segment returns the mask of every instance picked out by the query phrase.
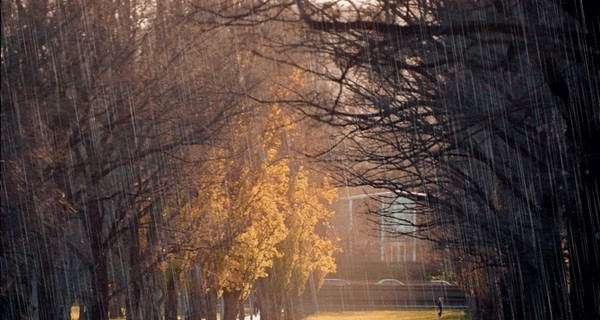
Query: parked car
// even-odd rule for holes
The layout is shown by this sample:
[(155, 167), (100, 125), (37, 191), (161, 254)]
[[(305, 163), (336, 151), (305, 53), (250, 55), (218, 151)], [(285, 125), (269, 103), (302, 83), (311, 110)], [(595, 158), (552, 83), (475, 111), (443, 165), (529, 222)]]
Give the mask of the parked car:
[(430, 280), (429, 284), (430, 283), (432, 285), (451, 286), (453, 286), (455, 285), (445, 280)]
[(326, 286), (349, 286), (350, 284), (351, 283), (346, 280), (337, 278), (325, 278), (324, 281), (323, 285)]
[(405, 284), (400, 281), (395, 279), (383, 279), (378, 281), (374, 284), (379, 285), (387, 285), (394, 286), (403, 285)]

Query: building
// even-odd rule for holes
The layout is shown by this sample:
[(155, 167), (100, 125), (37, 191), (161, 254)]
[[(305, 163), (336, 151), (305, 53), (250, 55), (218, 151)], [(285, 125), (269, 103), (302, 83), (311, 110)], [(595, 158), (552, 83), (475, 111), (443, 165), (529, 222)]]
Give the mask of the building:
[(420, 241), (408, 235), (416, 230), (415, 226), (417, 215), (415, 203), (410, 199), (403, 197), (397, 197), (392, 192), (369, 189), (347, 188), (340, 193), (340, 197), (333, 207), (335, 215), (331, 223), (330, 233), (337, 239), (342, 251), (339, 255), (343, 258), (352, 260), (360, 258), (366, 261), (395, 262), (417, 262), (419, 258)]

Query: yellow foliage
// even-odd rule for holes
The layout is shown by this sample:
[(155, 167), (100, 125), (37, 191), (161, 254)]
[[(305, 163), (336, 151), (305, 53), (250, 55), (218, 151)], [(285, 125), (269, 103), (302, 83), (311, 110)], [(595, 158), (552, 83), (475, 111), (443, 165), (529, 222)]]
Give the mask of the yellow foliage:
[[(252, 117), (245, 115), (230, 132), (230, 145), (214, 150), (214, 160), (207, 167), (207, 175), (194, 203), (193, 214), (202, 216), (202, 240), (206, 250), (200, 253), (203, 263), (204, 276), (214, 291), (233, 290), (240, 292), (243, 298), (257, 279), (274, 275), (266, 273), (270, 270), (278, 270), (277, 274), (283, 275), (282, 284), (289, 290), (301, 293), (305, 281), (313, 270), (328, 272), (336, 270), (333, 258), (334, 243), (315, 231), (317, 225), (326, 225), (332, 214), (326, 207), (338, 195), (328, 178), (311, 174), (300, 159), (290, 158), (289, 142), (300, 138), (293, 117), (278, 104), (271, 104), (265, 117)], [(303, 76), (299, 70), (290, 76), (290, 82), (300, 86)], [(270, 93), (277, 98), (285, 98), (285, 92), (274, 89)]]

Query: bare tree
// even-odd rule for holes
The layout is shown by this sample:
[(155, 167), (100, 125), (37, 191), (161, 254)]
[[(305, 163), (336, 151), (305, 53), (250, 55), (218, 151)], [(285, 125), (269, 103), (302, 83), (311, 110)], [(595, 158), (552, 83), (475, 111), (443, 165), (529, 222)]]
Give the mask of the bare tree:
[[(107, 1), (84, 5), (70, 2), (16, 2), (2, 3), (2, 97), (3, 111), (2, 124), (3, 184), (3, 228), (11, 228), (15, 232), (3, 233), (3, 270), (15, 270), (2, 275), (3, 293), (10, 292), (5, 314), (28, 314), (36, 318), (56, 319), (77, 297), (95, 319), (105, 319), (108, 315), (109, 284), (118, 278), (110, 264), (127, 257), (130, 273), (125, 275), (125, 286), (138, 283), (155, 268), (170, 248), (163, 244), (161, 228), (169, 222), (165, 209), (183, 173), (183, 165), (203, 158), (192, 146), (206, 144), (216, 139), (222, 125), (237, 109), (240, 96), (238, 70), (220, 54), (210, 50), (210, 36), (203, 29), (187, 23), (185, 6), (160, 2), (157, 7), (145, 2), (129, 1), (122, 3)], [(55, 298), (41, 306), (37, 303), (36, 283), (46, 296)], [(157, 311), (132, 310), (138, 318), (158, 318)], [(143, 292), (130, 285), (135, 300)], [(66, 247), (68, 252), (55, 255), (60, 259), (51, 260), (52, 252), (60, 252)], [(84, 270), (72, 275), (80, 262)], [(116, 249), (122, 250), (119, 259), (114, 256)]]
[[(541, 319), (559, 315), (563, 318), (598, 315), (596, 304), (577, 298), (565, 298), (576, 292), (595, 299), (599, 280), (591, 276), (584, 284), (572, 271), (577, 270), (574, 259), (589, 258), (581, 267), (597, 266), (598, 250), (583, 243), (593, 243), (594, 231), (598, 228), (597, 209), (583, 204), (598, 201), (589, 191), (596, 188), (597, 178), (576, 168), (590, 168), (588, 160), (595, 152), (585, 143), (598, 129), (598, 112), (591, 109), (596, 99), (597, 69), (592, 62), (597, 56), (594, 45), (580, 40), (588, 36), (581, 21), (568, 15), (557, 3), (542, 0), (543, 6), (511, 6), (510, 2), (478, 1), (461, 1), (457, 3), (432, 3), (428, 1), (379, 2), (368, 7), (313, 5), (306, 1), (296, 1), (298, 13), (312, 32), (302, 45), (330, 59), (312, 72), (332, 83), (335, 93), (299, 93), (298, 105), (304, 100), (307, 114), (341, 129), (342, 135), (336, 149), (344, 162), (339, 167), (340, 181), (352, 185), (368, 185), (413, 198), (427, 209), (418, 226), (443, 247), (456, 249), (466, 268), (484, 268), (488, 287), (474, 288), (488, 303), (488, 312), (478, 317)], [(565, 98), (557, 92), (557, 78), (576, 82), (561, 83), (563, 90), (570, 87)], [(564, 243), (570, 247), (570, 263), (565, 262)], [(576, 253), (581, 244), (589, 249), (588, 254)], [(587, 114), (587, 118), (574, 119), (573, 114)], [(577, 286), (576, 290), (567, 290), (569, 281)], [(567, 66), (557, 74), (558, 65)]]

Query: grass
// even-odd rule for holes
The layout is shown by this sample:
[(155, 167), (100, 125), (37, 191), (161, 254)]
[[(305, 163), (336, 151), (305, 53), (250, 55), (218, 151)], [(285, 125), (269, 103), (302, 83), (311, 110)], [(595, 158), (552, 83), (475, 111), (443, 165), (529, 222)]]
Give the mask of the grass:
[[(317, 315), (312, 315), (304, 320), (471, 320), (472, 318), (464, 310), (445, 310), (442, 317), (438, 319), (437, 310), (431, 309), (427, 310), (406, 310), (384, 311), (357, 311), (335, 312), (322, 312)], [(111, 318), (111, 320), (125, 320), (125, 318)]]
[(444, 310), (442, 318), (438, 318), (436, 310), (431, 309), (427, 310), (409, 310), (387, 311), (359, 311), (337, 312), (322, 312), (316, 315), (306, 318), (306, 320), (389, 320), (460, 320), (471, 320), (471, 317), (464, 310)]

